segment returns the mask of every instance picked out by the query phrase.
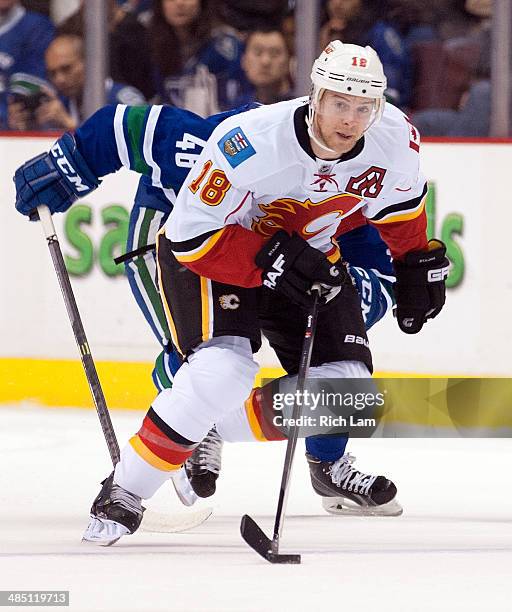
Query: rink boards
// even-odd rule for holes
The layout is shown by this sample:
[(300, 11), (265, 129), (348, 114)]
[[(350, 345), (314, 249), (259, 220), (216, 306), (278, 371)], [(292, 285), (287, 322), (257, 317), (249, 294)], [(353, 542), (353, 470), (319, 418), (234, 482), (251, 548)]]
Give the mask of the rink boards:
[[(452, 265), (446, 309), (417, 336), (402, 335), (391, 317), (380, 323), (370, 336), (377, 372), (434, 375), (509, 376), (508, 348), (512, 341), (512, 289), (505, 257), (512, 219), (507, 186), (511, 143), (424, 143), (422, 147), (423, 169), (431, 185), (429, 205), (429, 232), (445, 240)], [(88, 390), (80, 370), (76, 348), (40, 226), (27, 222), (14, 211), (13, 171), (20, 163), (50, 147), (52, 139), (36, 137), (0, 138), (0, 158), (6, 160), (0, 169), (0, 187), (3, 204), (0, 209), (2, 276), (3, 291), (0, 306), (0, 404), (29, 400), (48, 405), (90, 405)], [(158, 348), (133, 300), (122, 270), (113, 265), (112, 257), (122, 252), (130, 208), (138, 180), (138, 175), (123, 170), (103, 180), (102, 187), (55, 220), (89, 341), (111, 407), (138, 408), (145, 406), (154, 394), (149, 375)], [(257, 356), (265, 374), (278, 372), (274, 354), (266, 348)]]

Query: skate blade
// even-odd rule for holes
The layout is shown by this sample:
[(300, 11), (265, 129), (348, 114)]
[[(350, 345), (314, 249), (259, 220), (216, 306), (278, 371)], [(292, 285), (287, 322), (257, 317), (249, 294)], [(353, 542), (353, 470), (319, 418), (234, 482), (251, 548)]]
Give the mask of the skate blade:
[(181, 468), (172, 474), (171, 479), (172, 484), (179, 499), (185, 506), (191, 506), (198, 500), (198, 496), (193, 489), (187, 476), (185, 468), (182, 466)]
[(403, 513), (403, 509), (396, 499), (394, 499), (387, 503), (379, 506), (360, 506), (345, 498), (341, 497), (330, 498), (328, 497), (322, 497), (322, 505), (328, 514), (349, 516), (382, 517), (394, 517), (399, 516)]
[(82, 543), (98, 545), (99, 546), (111, 546), (123, 536), (131, 533), (124, 525), (108, 519), (99, 518), (91, 515), (91, 520), (82, 537)]

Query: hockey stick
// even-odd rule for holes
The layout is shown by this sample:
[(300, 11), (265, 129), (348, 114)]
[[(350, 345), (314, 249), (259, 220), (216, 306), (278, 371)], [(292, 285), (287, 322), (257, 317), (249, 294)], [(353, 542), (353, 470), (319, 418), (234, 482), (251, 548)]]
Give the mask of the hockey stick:
[(119, 447), (110, 417), (106, 402), (78, 309), (55, 229), (48, 206), (40, 205), (37, 209), (59, 283), (69, 319), (80, 355), (87, 380), (113, 465), (115, 466), (120, 460), (120, 452)]
[[(299, 428), (294, 425), (290, 426), (283, 469), (272, 540), (269, 539), (253, 519), (247, 515), (242, 516), (240, 528), (241, 534), (246, 543), (270, 563), (291, 564), (298, 564), (302, 561), (300, 554), (279, 554), (279, 544), (283, 526), (293, 460), (298, 438)], [(314, 301), (310, 312), (307, 317), (307, 321), (298, 373), (295, 398), (302, 395), (304, 391), (305, 383), (310, 364), (318, 313), (318, 302), (321, 288), (315, 284), (312, 289), (314, 293)], [(296, 423), (301, 414), (302, 406), (296, 399), (292, 413), (292, 422)]]
[[(51, 215), (47, 206), (39, 205), (37, 210), (47, 242), (66, 308), (68, 316), (79, 351), (82, 363), (114, 468), (120, 459), (120, 450), (104, 395), (78, 309), (73, 291)], [(149, 510), (145, 512), (142, 526), (147, 530), (168, 533), (172, 533), (189, 530), (203, 523), (212, 513), (212, 508), (204, 508), (192, 513), (183, 513), (169, 517), (165, 514)]]

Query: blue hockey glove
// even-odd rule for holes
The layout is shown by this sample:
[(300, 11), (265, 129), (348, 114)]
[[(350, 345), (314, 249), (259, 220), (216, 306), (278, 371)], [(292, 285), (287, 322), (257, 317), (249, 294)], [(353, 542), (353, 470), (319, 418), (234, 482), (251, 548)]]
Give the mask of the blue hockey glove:
[(376, 269), (366, 269), (359, 267), (349, 265), (349, 272), (353, 280), (361, 300), (361, 307), (366, 330), (368, 330), (384, 316), (387, 312), (391, 310), (394, 304), (394, 299), (393, 284), (395, 281), (395, 277), (383, 274)]
[(47, 205), (51, 213), (66, 211), (77, 199), (86, 195), (98, 187), (100, 181), (89, 168), (85, 160), (77, 149), (74, 137), (67, 132), (54, 144), (49, 153), (42, 154), (26, 162), (16, 170), (14, 177), (16, 189), (16, 209), (22, 214), (31, 216), (38, 205)]

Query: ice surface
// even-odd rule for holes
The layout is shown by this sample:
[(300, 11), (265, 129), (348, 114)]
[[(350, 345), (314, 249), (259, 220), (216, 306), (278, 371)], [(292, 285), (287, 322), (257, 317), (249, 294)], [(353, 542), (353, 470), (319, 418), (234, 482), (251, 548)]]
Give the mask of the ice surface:
[[(197, 530), (181, 534), (135, 533), (108, 549), (80, 544), (91, 502), (99, 490), (99, 481), (112, 470), (97, 418), (93, 410), (14, 408), (0, 408), (0, 590), (70, 590), (71, 610), (226, 612), (273, 611), (431, 611), (510, 610), (510, 569), (512, 562), (511, 440), (355, 440), (349, 445), (362, 470), (387, 474), (397, 483), (405, 515), (398, 518), (351, 518), (326, 515), (310, 486), (301, 440), (295, 465), (281, 552), (302, 552), (301, 566), (270, 566), (246, 545), (238, 534), (241, 514), (250, 513), (270, 535), (284, 456), (283, 443), (226, 445), (213, 516)], [(137, 430), (143, 413), (114, 412), (112, 417), (121, 445)], [(169, 484), (148, 506), (158, 510), (184, 512)]]

